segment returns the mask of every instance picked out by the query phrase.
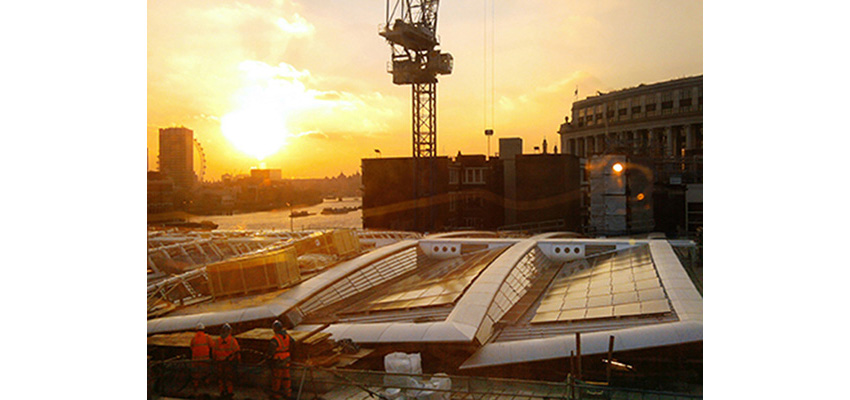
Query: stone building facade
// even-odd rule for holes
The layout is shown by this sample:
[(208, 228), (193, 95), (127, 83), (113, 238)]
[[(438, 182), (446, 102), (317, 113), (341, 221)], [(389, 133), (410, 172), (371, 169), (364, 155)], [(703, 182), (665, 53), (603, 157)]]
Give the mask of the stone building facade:
[[(630, 225), (623, 231), (601, 231), (589, 229), (592, 234), (630, 234), (650, 230), (664, 232), (670, 236), (698, 237), (702, 224), (703, 97), (703, 77), (700, 75), (629, 88), (595, 95), (574, 103), (571, 112), (559, 129), (561, 152), (580, 157), (589, 172), (589, 164), (612, 157), (626, 157), (625, 177), (639, 177), (646, 182), (639, 185), (643, 189), (636, 191), (646, 196), (640, 200), (640, 207), (651, 207), (652, 223), (641, 229), (635, 229)], [(585, 216), (583, 226), (593, 228), (590, 222), (592, 211), (603, 206), (593, 199), (609, 199), (594, 193), (593, 187), (587, 187), (582, 206)], [(628, 197), (633, 202), (638, 200)]]
[(629, 88), (596, 95), (574, 103), (571, 111), (572, 117), (560, 126), (561, 152), (583, 157), (614, 152), (669, 158), (680, 158), (701, 154), (703, 129), (702, 117), (703, 97), (703, 78), (702, 75)]

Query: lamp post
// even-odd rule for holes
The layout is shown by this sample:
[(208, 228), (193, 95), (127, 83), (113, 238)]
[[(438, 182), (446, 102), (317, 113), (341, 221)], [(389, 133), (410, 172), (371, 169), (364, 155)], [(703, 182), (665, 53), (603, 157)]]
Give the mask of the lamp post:
[(485, 129), (484, 133), (487, 138), (487, 157), (489, 160), (490, 156), (490, 138), (492, 137), (494, 133), (493, 129)]

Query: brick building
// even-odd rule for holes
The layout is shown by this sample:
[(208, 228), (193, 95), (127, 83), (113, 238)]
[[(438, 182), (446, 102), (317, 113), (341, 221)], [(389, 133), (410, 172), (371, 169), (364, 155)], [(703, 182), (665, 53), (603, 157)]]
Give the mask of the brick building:
[(563, 230), (580, 231), (580, 167), (578, 157), (565, 154), (522, 154), (522, 139), (501, 139), (500, 144), (500, 157), (487, 157), (483, 155), (458, 155), (454, 158), (437, 157), (432, 160), (408, 158), (378, 158), (362, 160), (363, 178), (363, 227), (369, 229), (397, 229), (427, 232), (464, 229), (494, 230), (499, 229), (531, 229), (544, 222)]

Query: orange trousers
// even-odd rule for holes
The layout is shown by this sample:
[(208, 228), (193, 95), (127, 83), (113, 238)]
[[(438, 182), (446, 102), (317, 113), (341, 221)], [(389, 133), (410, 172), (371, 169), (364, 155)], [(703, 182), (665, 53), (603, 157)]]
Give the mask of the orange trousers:
[(235, 376), (235, 365), (230, 362), (227, 361), (223, 362), (219, 362), (217, 366), (218, 377), (219, 385), (219, 391), (222, 393), (233, 394), (233, 383)]
[(280, 362), (280, 363), (272, 368), (272, 382), (271, 387), (273, 394), (278, 395), (282, 394), (287, 397), (291, 397), (291, 380), (289, 363)]
[(205, 382), (210, 370), (210, 360), (192, 360), (192, 374), (193, 387), (196, 389), (200, 387)]

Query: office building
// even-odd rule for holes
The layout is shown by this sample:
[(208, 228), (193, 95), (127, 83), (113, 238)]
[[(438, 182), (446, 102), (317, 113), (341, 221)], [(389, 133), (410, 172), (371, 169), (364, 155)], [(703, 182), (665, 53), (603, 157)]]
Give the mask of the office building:
[(690, 155), (701, 155), (702, 137), (703, 77), (697, 76), (630, 88), (596, 95), (574, 103), (571, 111), (572, 121), (568, 118), (558, 132), (561, 136), (561, 148), (563, 153), (584, 157), (616, 151), (659, 157), (681, 158)]
[(193, 168), (193, 149), (194, 144), (193, 131), (184, 127), (172, 127), (159, 129), (159, 165), (160, 171), (171, 178), (177, 188), (184, 189), (191, 189), (196, 180)]
[(611, 187), (598, 184), (604, 181), (601, 175), (594, 177), (588, 176), (582, 207), (585, 228), (588, 233), (608, 235), (630, 234), (654, 231), (677, 237), (696, 237), (702, 226), (702, 162), (703, 134), (702, 111), (703, 103), (702, 76), (673, 80), (598, 94), (574, 103), (571, 111), (572, 121), (568, 116), (559, 129), (562, 152), (581, 157), (588, 175), (594, 174), (594, 165), (606, 165), (598, 170), (596, 174), (609, 174), (611, 165), (619, 160), (624, 165), (622, 193), (612, 193)]
[(281, 169), (270, 169), (252, 168), (250, 171), (250, 175), (252, 180), (256, 180), (261, 182), (270, 181), (280, 181), (282, 178)]

